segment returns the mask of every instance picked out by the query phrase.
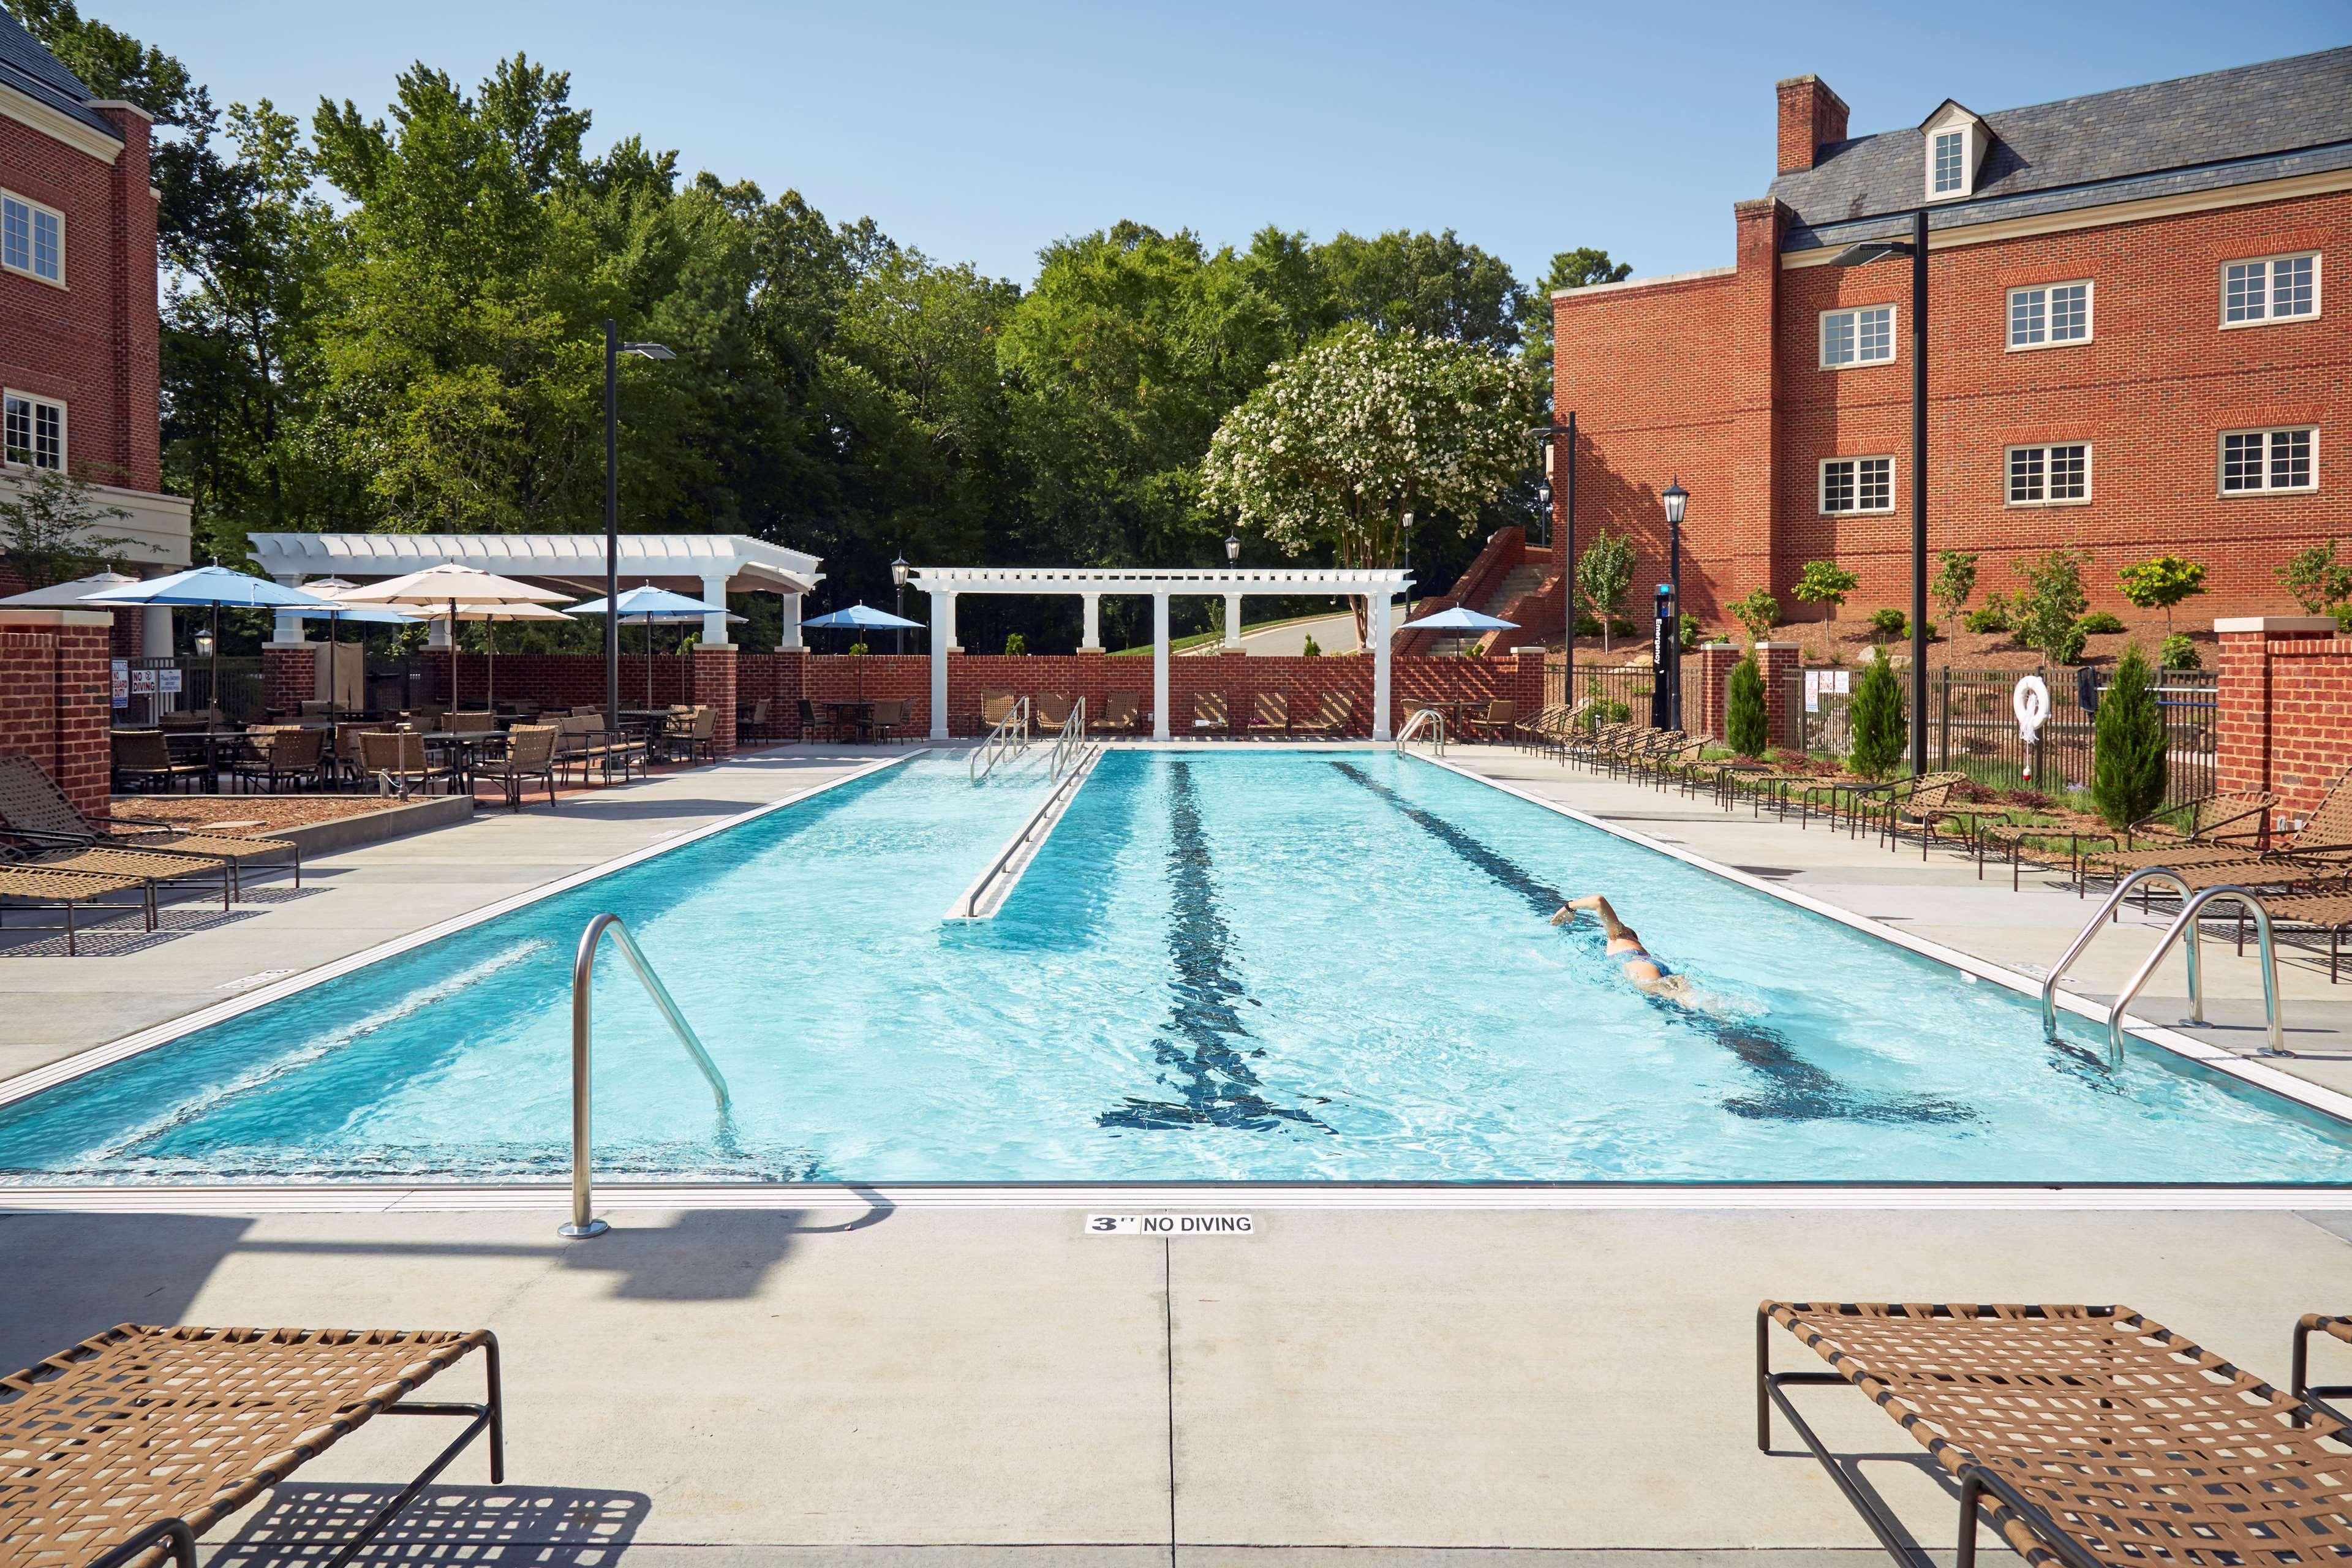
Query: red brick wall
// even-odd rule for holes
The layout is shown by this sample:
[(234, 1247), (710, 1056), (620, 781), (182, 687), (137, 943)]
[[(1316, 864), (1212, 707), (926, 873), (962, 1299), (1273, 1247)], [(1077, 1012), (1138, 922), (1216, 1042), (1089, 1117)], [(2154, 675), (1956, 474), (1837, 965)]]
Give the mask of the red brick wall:
[(1708, 644), (1698, 650), (1695, 712), (1686, 713), (1685, 731), (1719, 740), (1727, 739), (1727, 679), (1730, 672), (1741, 656), (1736, 646)]
[(18, 390), (54, 397), (67, 404), (68, 465), (89, 479), (150, 491), (161, 489), (155, 201), (149, 192), (149, 133), (145, 121), (128, 110), (102, 111), (128, 142), (111, 164), (13, 120), (0, 119), (0, 169), (7, 187), (64, 215), (64, 288), (15, 272), (0, 272), (0, 382)]
[[(1416, 620), (1458, 605), (1485, 613), (1487, 601), (1506, 578), (1526, 559), (1525, 529), (1515, 524), (1495, 531), (1447, 595), (1418, 602), (1414, 611)], [(1391, 651), (1402, 654), (1424, 655), (1441, 634), (1406, 631), (1397, 634)]]
[(2290, 620), (2285, 629), (2221, 632), (2217, 787), (2222, 790), (2273, 790), (2279, 796), (2277, 825), (2289, 827), (2315, 808), (2331, 785), (2352, 766), (2352, 638), (2303, 629)]
[(733, 647), (698, 647), (692, 650), (693, 702), (713, 709), (715, 742), (721, 754), (733, 751), (736, 742), (737, 655)]
[(263, 651), (263, 697), (265, 710), (281, 714), (299, 714), (300, 703), (316, 700), (318, 686), (318, 650), (326, 645), (303, 644), (299, 646), (265, 645)]
[(1768, 714), (1769, 744), (1775, 748), (1790, 745), (1792, 738), (1792, 720), (1789, 700), (1789, 673), (1802, 668), (1802, 652), (1799, 645), (1785, 643), (1760, 643), (1755, 647), (1764, 687)]
[(110, 658), (108, 624), (86, 612), (0, 611), (0, 753), (28, 756), (54, 779), (79, 809), (91, 815), (107, 811), (110, 768)]
[[(2352, 194), (2342, 193), (1935, 250), (1930, 259), (1929, 548), (1981, 551), (1979, 593), (2016, 590), (2016, 563), (2053, 547), (2086, 548), (2091, 603), (2144, 626), (2156, 621), (2121, 600), (2118, 568), (2168, 550), (2208, 563), (2198, 615), (2251, 614), (2284, 605), (2274, 571), (2294, 551), (2352, 529), (2352, 487), (2344, 482), (2336, 435), (2352, 426), (2352, 322), (2343, 311), (2229, 331), (2220, 329), (2220, 268), (2226, 260), (2301, 249), (2339, 250), (2352, 226)], [(1640, 555), (1633, 596), (1663, 578), (1665, 529), (1655, 494), (1676, 475), (1693, 494), (1684, 531), (1685, 601), (1703, 620), (1757, 584), (1772, 586), (1790, 618), (1812, 614), (1787, 592), (1808, 561), (1833, 557), (1863, 577), (1849, 610), (1908, 604), (1910, 263), (1901, 258), (1862, 268), (1778, 266), (1776, 204), (1738, 206), (1733, 273), (1640, 288), (1574, 291), (1556, 302), (1556, 408), (1580, 414), (1579, 542), (1601, 528), (1632, 531)], [(2221, 430), (2298, 424), (2322, 426), (2319, 489), (2301, 494), (2219, 497), (2216, 452)], [(2090, 342), (2014, 353), (2005, 347), (2008, 288), (2084, 279), (2094, 282)], [(2092, 447), (2091, 500), (2081, 506), (2012, 508), (2005, 503), (2005, 447), (2046, 441), (2086, 441)], [(1818, 314), (1832, 306), (1895, 304), (1896, 359), (1864, 367), (1819, 369)], [(1823, 518), (1816, 492), (1822, 457), (1895, 455), (1895, 511)]]

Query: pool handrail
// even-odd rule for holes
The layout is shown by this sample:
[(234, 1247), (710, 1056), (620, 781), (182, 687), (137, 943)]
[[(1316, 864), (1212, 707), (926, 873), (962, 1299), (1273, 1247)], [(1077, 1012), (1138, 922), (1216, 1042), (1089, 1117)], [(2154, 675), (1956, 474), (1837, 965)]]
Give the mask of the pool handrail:
[(1444, 715), (1434, 708), (1423, 707), (1412, 713), (1394, 737), (1392, 748), (1396, 753), (1402, 754), (1408, 742), (1425, 728), (1432, 731), (1433, 754), (1443, 756), (1445, 749)]
[(1066, 805), (1088, 771), (1088, 763), (1099, 755), (1104, 748), (1100, 744), (1083, 753), (1066, 777), (1055, 783), (1049, 793), (984, 871), (949, 910), (948, 921), (976, 921), (983, 918), (978, 913), (995, 882), (1017, 851), (1028, 842), (1049, 816)]
[(592, 987), (594, 963), (604, 936), (608, 932), (711, 1088), (717, 1108), (723, 1114), (730, 1109), (731, 1098), (723, 1076), (620, 918), (613, 912), (596, 915), (585, 927), (574, 958), (572, 1006), (572, 1217), (558, 1233), (569, 1238), (587, 1238), (604, 1233), (608, 1225), (592, 1215), (591, 1132)]
[(1086, 698), (1082, 693), (1076, 699), (1066, 719), (1057, 731), (1049, 761), (1049, 777), (1056, 783), (1060, 780), (1064, 768), (1072, 763), (1084, 746), (1086, 721)]
[[(2057, 1038), (2055, 994), (2062, 977), (2135, 886), (2141, 882), (2160, 878), (2169, 879), (2179, 890), (2185, 900), (2191, 893), (2186, 882), (2179, 874), (2160, 866), (2138, 868), (2121, 879), (2045, 975), (2040, 993), (2042, 1017), (2045, 1037), (2053, 1041)], [(2193, 939), (2187, 953), (2192, 995), (2200, 993), (2201, 981), (2199, 949)]]
[[(2270, 918), (2259, 897), (2245, 887), (2231, 884), (2208, 888), (2187, 899), (2179, 916), (2117, 996), (2108, 1018), (2111, 1067), (2121, 1065), (2125, 1047), (2121, 1019), (2175, 940), (2187, 931), (2190, 954), (2196, 952), (2196, 921), (2204, 905), (2222, 897), (2235, 899), (2254, 915), (2264, 987), (2267, 1040), (2264, 1055), (2285, 1055), (2279, 1004), (2275, 957)], [(2204, 1023), (2201, 985), (2193, 959), (2190, 967), (2191, 1022)]]
[(1024, 749), (1027, 746), (1030, 711), (1029, 700), (1024, 696), (1016, 699), (1003, 719), (997, 721), (972, 753), (968, 770), (971, 783), (982, 783), (1008, 752)]

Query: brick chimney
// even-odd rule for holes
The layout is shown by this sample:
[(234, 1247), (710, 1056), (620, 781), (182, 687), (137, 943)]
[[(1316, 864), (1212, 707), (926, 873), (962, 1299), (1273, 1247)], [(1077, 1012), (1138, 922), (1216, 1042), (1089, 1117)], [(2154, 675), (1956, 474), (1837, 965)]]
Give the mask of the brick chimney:
[(1846, 103), (1815, 76), (1808, 75), (1778, 81), (1778, 173), (1806, 171), (1815, 167), (1820, 146), (1846, 139), (1849, 111)]

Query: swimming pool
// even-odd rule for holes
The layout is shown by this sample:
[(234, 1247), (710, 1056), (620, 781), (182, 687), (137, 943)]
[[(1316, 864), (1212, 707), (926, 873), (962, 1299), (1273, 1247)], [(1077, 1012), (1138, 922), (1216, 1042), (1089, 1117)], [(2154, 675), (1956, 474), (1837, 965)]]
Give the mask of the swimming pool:
[[(2045, 1042), (2032, 999), (1454, 773), (1385, 751), (1118, 750), (1103, 759), (994, 921), (944, 922), (943, 912), (1045, 794), (1041, 748), (975, 788), (961, 757), (919, 757), (274, 1001), (0, 1108), (0, 1180), (38, 1184), (553, 1180), (568, 1169), (570, 959), (583, 925), (600, 910), (624, 916), (730, 1083), (727, 1116), (620, 963), (600, 967), (594, 1104), (598, 1178), (657, 1181), (1049, 1182), (2347, 1183), (2352, 1161), (2345, 1123), (2143, 1042), (2110, 1075), (2101, 1032), (2069, 1016), (2062, 1043)], [(1563, 895), (1604, 890), (1659, 957), (1691, 974), (1706, 1005), (1695, 1010), (1648, 998), (1619, 980), (1592, 926), (1547, 923)]]

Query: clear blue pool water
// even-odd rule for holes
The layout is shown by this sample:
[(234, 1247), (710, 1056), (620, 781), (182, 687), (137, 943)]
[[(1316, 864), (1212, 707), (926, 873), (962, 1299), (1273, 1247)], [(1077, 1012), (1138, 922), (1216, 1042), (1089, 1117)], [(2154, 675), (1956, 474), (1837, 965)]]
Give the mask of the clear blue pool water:
[[(2345, 1125), (2145, 1046), (2110, 1077), (2098, 1035), (2070, 1018), (2066, 1043), (2044, 1042), (2034, 1002), (1423, 763), (1379, 752), (1116, 752), (1104, 760), (995, 922), (944, 925), (949, 905), (1042, 795), (1041, 752), (978, 789), (960, 759), (917, 759), (0, 1108), (0, 1179), (43, 1182), (552, 1179), (567, 1168), (569, 959), (585, 921), (606, 909), (625, 918), (730, 1081), (734, 1110), (722, 1122), (701, 1079), (615, 959), (599, 979), (595, 1114), (599, 1177), (654, 1180), (1030, 1181), (1244, 1180), (2337, 1183), (2352, 1180)], [(1697, 1013), (1647, 998), (1619, 981), (1594, 929), (1546, 923), (1560, 896), (1598, 889), (1708, 997)]]

